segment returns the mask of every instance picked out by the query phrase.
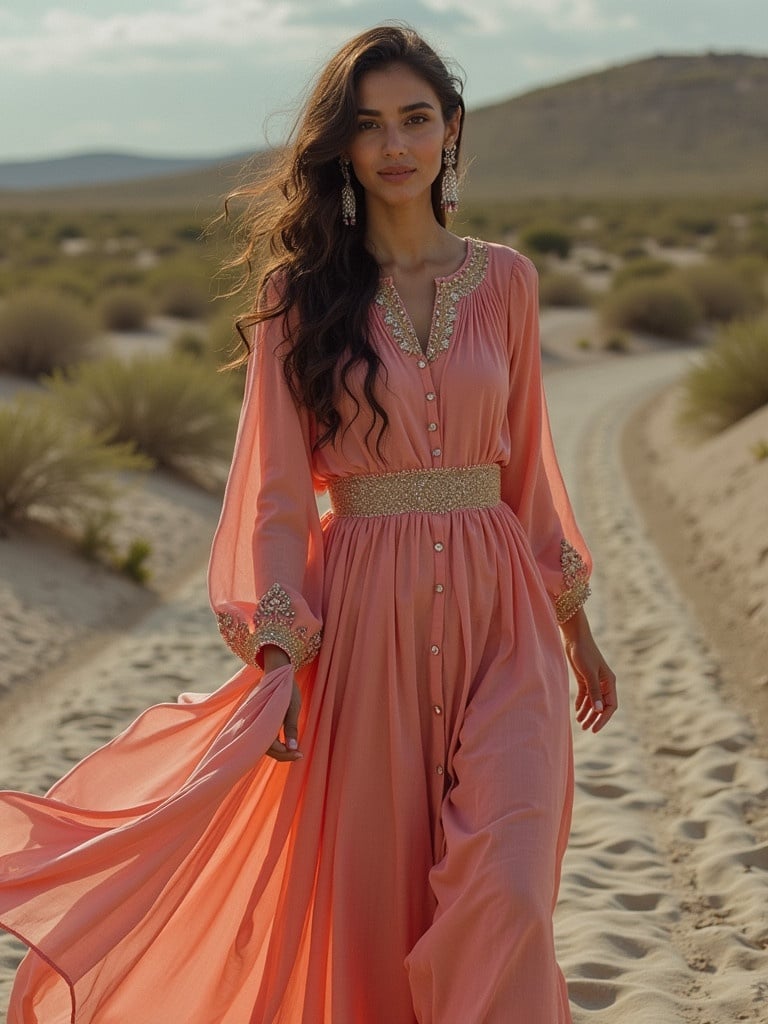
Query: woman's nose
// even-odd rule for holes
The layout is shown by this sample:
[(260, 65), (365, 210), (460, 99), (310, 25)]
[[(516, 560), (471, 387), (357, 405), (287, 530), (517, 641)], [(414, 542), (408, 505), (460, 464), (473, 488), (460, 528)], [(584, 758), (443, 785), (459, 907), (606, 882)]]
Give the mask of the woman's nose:
[(384, 153), (388, 156), (398, 155), (404, 152), (405, 147), (401, 131), (398, 127), (393, 127), (386, 130), (386, 134), (384, 140)]

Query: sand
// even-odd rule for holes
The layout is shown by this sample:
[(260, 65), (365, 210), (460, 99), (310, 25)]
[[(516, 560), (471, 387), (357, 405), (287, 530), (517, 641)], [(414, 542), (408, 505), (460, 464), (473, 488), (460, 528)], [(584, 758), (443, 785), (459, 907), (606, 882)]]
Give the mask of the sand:
[[(559, 319), (547, 383), (561, 461), (598, 566), (589, 610), (593, 628), (621, 681), (622, 707), (608, 729), (595, 737), (576, 728), (577, 790), (573, 828), (556, 916), (557, 947), (569, 984), (576, 1024), (727, 1024), (768, 1020), (768, 766), (748, 717), (721, 686), (722, 656), (707, 643), (701, 626), (654, 544), (624, 476), (619, 441), (629, 414), (681, 374), (686, 353), (649, 353), (569, 363), (567, 332)], [(41, 793), (74, 762), (127, 724), (144, 707), (190, 689), (207, 691), (223, 683), (236, 664), (219, 638), (206, 601), (202, 553), (214, 524), (216, 500), (158, 476), (149, 496), (128, 498), (165, 558), (150, 594), (89, 565), (74, 569), (75, 556), (60, 549), (57, 564), (39, 538), (13, 538), (0, 546), (0, 610), (13, 609), (17, 624), (0, 638), (2, 644), (27, 624), (27, 662), (19, 649), (11, 660), (22, 667), (12, 687), (0, 697), (0, 779), (5, 786)], [(0, 939), (0, 1006), (5, 1006), (19, 946), (7, 938)], [(77, 655), (48, 657), (48, 646), (65, 620)], [(38, 562), (36, 582), (25, 580)]]

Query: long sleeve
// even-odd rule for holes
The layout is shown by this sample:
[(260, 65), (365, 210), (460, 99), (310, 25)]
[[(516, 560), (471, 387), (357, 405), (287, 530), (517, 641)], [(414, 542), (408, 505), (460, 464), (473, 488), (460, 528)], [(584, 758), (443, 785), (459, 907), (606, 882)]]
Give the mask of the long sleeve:
[(225, 642), (245, 663), (260, 664), (260, 649), (271, 643), (286, 651), (295, 670), (311, 662), (320, 648), (323, 571), (323, 542), (312, 480), (310, 419), (306, 410), (297, 406), (284, 376), (281, 353), (284, 319), (278, 318), (259, 323), (251, 332), (252, 351), (248, 364), (244, 396), (232, 462), (218, 526), (213, 541), (208, 574), (209, 597)]
[(527, 534), (546, 587), (554, 603), (558, 621), (565, 622), (583, 605), (590, 593), (589, 582), (592, 566), (591, 555), (577, 526), (555, 454), (542, 382), (538, 306), (538, 280), (536, 268), (526, 257), (517, 254), (512, 268), (509, 305), (510, 389), (508, 412), (511, 452), (508, 464), (502, 467), (502, 499), (514, 510)]

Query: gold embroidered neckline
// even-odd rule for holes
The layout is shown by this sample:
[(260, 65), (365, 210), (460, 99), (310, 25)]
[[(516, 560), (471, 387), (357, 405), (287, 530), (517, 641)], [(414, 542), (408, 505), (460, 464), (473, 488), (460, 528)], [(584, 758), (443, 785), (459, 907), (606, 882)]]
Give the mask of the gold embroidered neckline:
[(426, 349), (422, 348), (411, 320), (391, 277), (382, 277), (374, 301), (382, 307), (384, 320), (398, 346), (405, 352), (432, 362), (450, 345), (460, 300), (474, 290), (484, 280), (488, 259), (488, 247), (484, 242), (467, 237), (467, 255), (459, 268), (451, 274), (435, 278), (436, 292)]

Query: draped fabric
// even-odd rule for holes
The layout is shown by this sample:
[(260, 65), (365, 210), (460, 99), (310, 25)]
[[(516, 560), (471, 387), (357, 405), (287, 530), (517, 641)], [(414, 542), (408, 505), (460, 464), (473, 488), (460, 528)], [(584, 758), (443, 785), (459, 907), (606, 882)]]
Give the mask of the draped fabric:
[[(574, 520), (552, 446), (541, 384), (535, 268), (513, 249), (468, 239), (465, 260), (455, 273), (438, 279), (430, 339), (423, 353), (391, 280), (384, 277), (370, 312), (370, 332), (388, 373), (380, 397), (391, 419), (380, 456), (365, 438), (371, 420), (345, 395), (339, 408), (347, 428), (336, 445), (315, 450), (313, 418), (296, 404), (282, 372), (284, 322), (271, 320), (256, 327), (234, 457), (209, 566), (210, 599), (224, 639), (244, 661), (244, 668), (211, 695), (192, 694), (148, 709), (121, 735), (74, 767), (45, 797), (0, 793), (0, 923), (31, 946), (13, 986), (9, 1024), (168, 1024), (558, 1024), (570, 1023), (565, 983), (554, 956), (552, 916), (570, 821), (573, 780), (567, 673), (557, 624), (587, 597), (590, 556)], [(315, 494), (345, 476), (494, 464), (501, 468), (501, 500), (492, 507), (386, 515), (318, 517)], [(263, 755), (279, 731), (290, 698), (293, 667), (302, 695), (299, 763), (280, 764)], [(283, 647), (293, 664), (264, 674), (259, 653), (265, 643)]]

